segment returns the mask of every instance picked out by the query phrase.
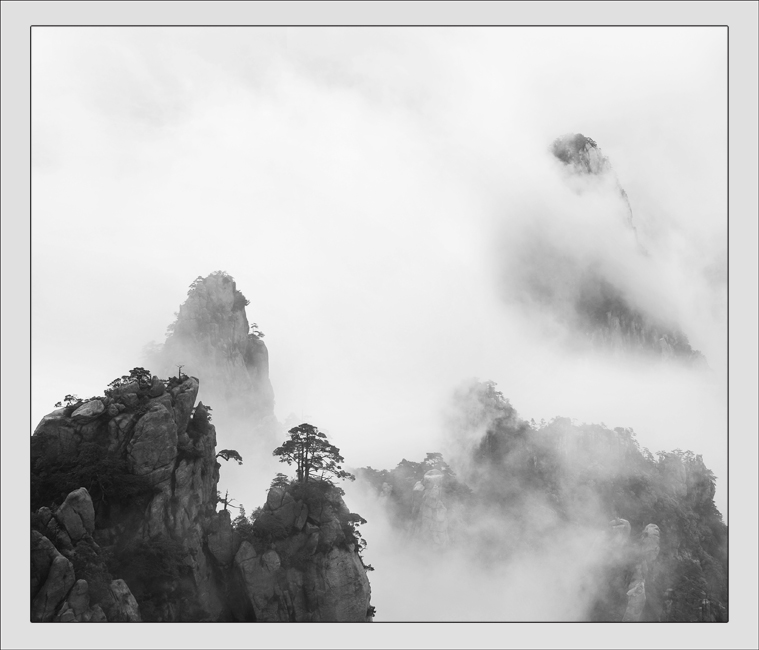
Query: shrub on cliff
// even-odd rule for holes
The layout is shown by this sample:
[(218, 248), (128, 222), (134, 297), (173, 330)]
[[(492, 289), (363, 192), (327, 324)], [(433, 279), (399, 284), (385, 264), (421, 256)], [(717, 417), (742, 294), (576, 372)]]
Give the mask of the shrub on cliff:
[(120, 393), (122, 389), (134, 383), (141, 390), (146, 390), (150, 388), (152, 384), (152, 376), (150, 371), (140, 367), (131, 369), (130, 373), (114, 380), (108, 384), (109, 388), (105, 392), (105, 396), (114, 396)]
[(76, 406), (80, 405), (84, 402), (77, 395), (67, 394), (62, 401), (55, 403), (55, 408), (60, 408), (64, 406), (64, 403), (67, 409)]

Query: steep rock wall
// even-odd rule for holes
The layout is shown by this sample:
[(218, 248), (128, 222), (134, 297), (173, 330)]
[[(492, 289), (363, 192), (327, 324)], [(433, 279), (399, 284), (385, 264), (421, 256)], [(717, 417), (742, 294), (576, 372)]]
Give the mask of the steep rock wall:
[(233, 560), (247, 602), (257, 621), (338, 622), (365, 622), (371, 620), (370, 589), (367, 573), (359, 554), (358, 545), (350, 519), (350, 512), (339, 494), (332, 488), (314, 483), (309, 491), (295, 492), (295, 497), (288, 489), (276, 487), (271, 489), (261, 513), (254, 522), (252, 536), (242, 542)]
[(31, 547), (31, 622), (121, 622), (125, 621), (138, 622), (141, 618), (138, 605), (127, 585), (121, 580), (110, 579), (101, 550), (91, 535), (95, 532), (93, 503), (85, 487), (69, 493), (62, 505), (53, 512), (48, 508), (39, 508), (32, 520)]
[[(38, 511), (38, 517), (48, 518), (44, 533), (62, 553), (73, 552), (85, 534), (96, 556), (100, 547), (109, 548), (121, 562), (116, 562), (130, 588), (134, 591), (148, 620), (217, 620), (224, 610), (215, 569), (215, 560), (206, 547), (206, 533), (214, 524), (218, 471), (215, 429), (201, 403), (192, 413), (199, 385), (196, 378), (187, 377), (165, 384), (156, 378), (147, 386), (132, 382), (109, 391), (110, 395), (56, 410), (42, 419), (32, 438), (33, 497), (38, 504), (60, 499), (60, 487), (69, 488), (85, 480), (95, 502), (84, 487), (71, 493), (52, 517), (45, 506)], [(146, 575), (171, 554), (175, 562), (157, 584), (146, 585)], [(146, 566), (139, 565), (138, 557), (148, 558)], [(77, 603), (82, 601), (83, 588), (80, 584)], [(90, 507), (81, 506), (83, 499)]]
[(414, 486), (414, 498), (413, 519), (411, 532), (412, 536), (427, 544), (433, 549), (441, 549), (450, 545), (448, 508), (445, 502), (443, 487), (444, 474), (439, 470), (434, 469), (426, 472), (422, 480)]

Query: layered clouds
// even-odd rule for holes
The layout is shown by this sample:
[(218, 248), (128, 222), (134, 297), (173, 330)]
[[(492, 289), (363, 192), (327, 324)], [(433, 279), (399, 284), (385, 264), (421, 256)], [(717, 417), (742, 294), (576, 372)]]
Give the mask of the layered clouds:
[[(718, 474), (717, 503), (725, 511), (726, 431), (725, 39), (723, 30), (706, 29), (159, 29), (36, 29), (33, 44), (33, 405), (34, 425), (65, 393), (98, 394), (109, 381), (141, 363), (144, 344), (160, 342), (192, 279), (223, 268), (251, 301), (247, 317), (265, 332), (278, 419), (319, 425), (353, 466), (393, 467), (402, 457), (417, 459), (444, 446), (445, 407), (455, 387), (468, 377), (494, 380), (525, 419), (561, 416), (634, 428), (642, 445), (652, 449), (692, 448)], [(573, 263), (592, 264), (648, 310), (671, 318), (705, 356), (712, 371), (698, 374), (673, 365), (631, 363), (568, 347), (564, 323), (536, 297), (534, 276), (571, 284)], [(630, 199), (638, 238), (649, 254), (641, 258), (610, 194), (569, 185), (549, 147), (557, 136), (577, 132), (593, 138), (609, 158)], [(251, 509), (262, 501), (267, 475), (237, 497)], [(220, 426), (219, 447), (229, 446)]]

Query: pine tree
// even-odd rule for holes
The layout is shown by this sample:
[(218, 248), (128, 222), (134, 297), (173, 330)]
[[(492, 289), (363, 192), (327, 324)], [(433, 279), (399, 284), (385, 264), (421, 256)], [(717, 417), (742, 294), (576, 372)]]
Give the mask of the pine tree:
[(290, 439), (273, 451), (273, 456), (280, 456), (280, 461), (289, 465), (296, 464), (297, 479), (299, 483), (305, 484), (319, 473), (322, 478), (330, 475), (340, 479), (356, 480), (353, 475), (342, 469), (343, 458), (338, 448), (328, 442), (326, 434), (319, 431), (317, 427), (304, 423), (289, 430)]

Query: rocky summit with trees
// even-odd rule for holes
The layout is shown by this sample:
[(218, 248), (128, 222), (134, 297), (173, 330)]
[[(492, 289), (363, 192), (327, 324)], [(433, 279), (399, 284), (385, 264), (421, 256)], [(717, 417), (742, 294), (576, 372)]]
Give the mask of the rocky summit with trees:
[(196, 401), (200, 380), (184, 375), (163, 380), (140, 367), (110, 383), (102, 395), (84, 399), (71, 395), (39, 423), (31, 439), (32, 508), (31, 573), (31, 621), (208, 621), (369, 621), (373, 615), (367, 570), (359, 554), (364, 545), (357, 527), (365, 521), (346, 507), (341, 490), (329, 480), (349, 478), (338, 452), (314, 426), (302, 425), (303, 436), (289, 446), (300, 463), (300, 481), (277, 475), (264, 505), (250, 522), (242, 511), (233, 523), (229, 509), (232, 499), (217, 492), (221, 460), (243, 464), (242, 456), (235, 449), (216, 450), (216, 434), (208, 406)]
[(341, 453), (316, 426), (305, 423), (289, 430), (289, 439), (272, 452), (284, 463), (296, 466), (296, 479), (280, 473), (273, 479), (265, 504), (248, 518), (241, 516), (234, 521), (234, 530), (243, 540), (235, 560), (243, 574), (249, 604), (267, 620), (290, 621), (370, 621), (376, 611), (370, 603), (371, 590), (366, 573), (374, 568), (364, 563), (361, 553), (367, 545), (357, 528), (366, 521), (359, 515), (350, 511), (343, 499), (344, 492), (334, 480), (353, 480), (353, 476), (343, 469)]

